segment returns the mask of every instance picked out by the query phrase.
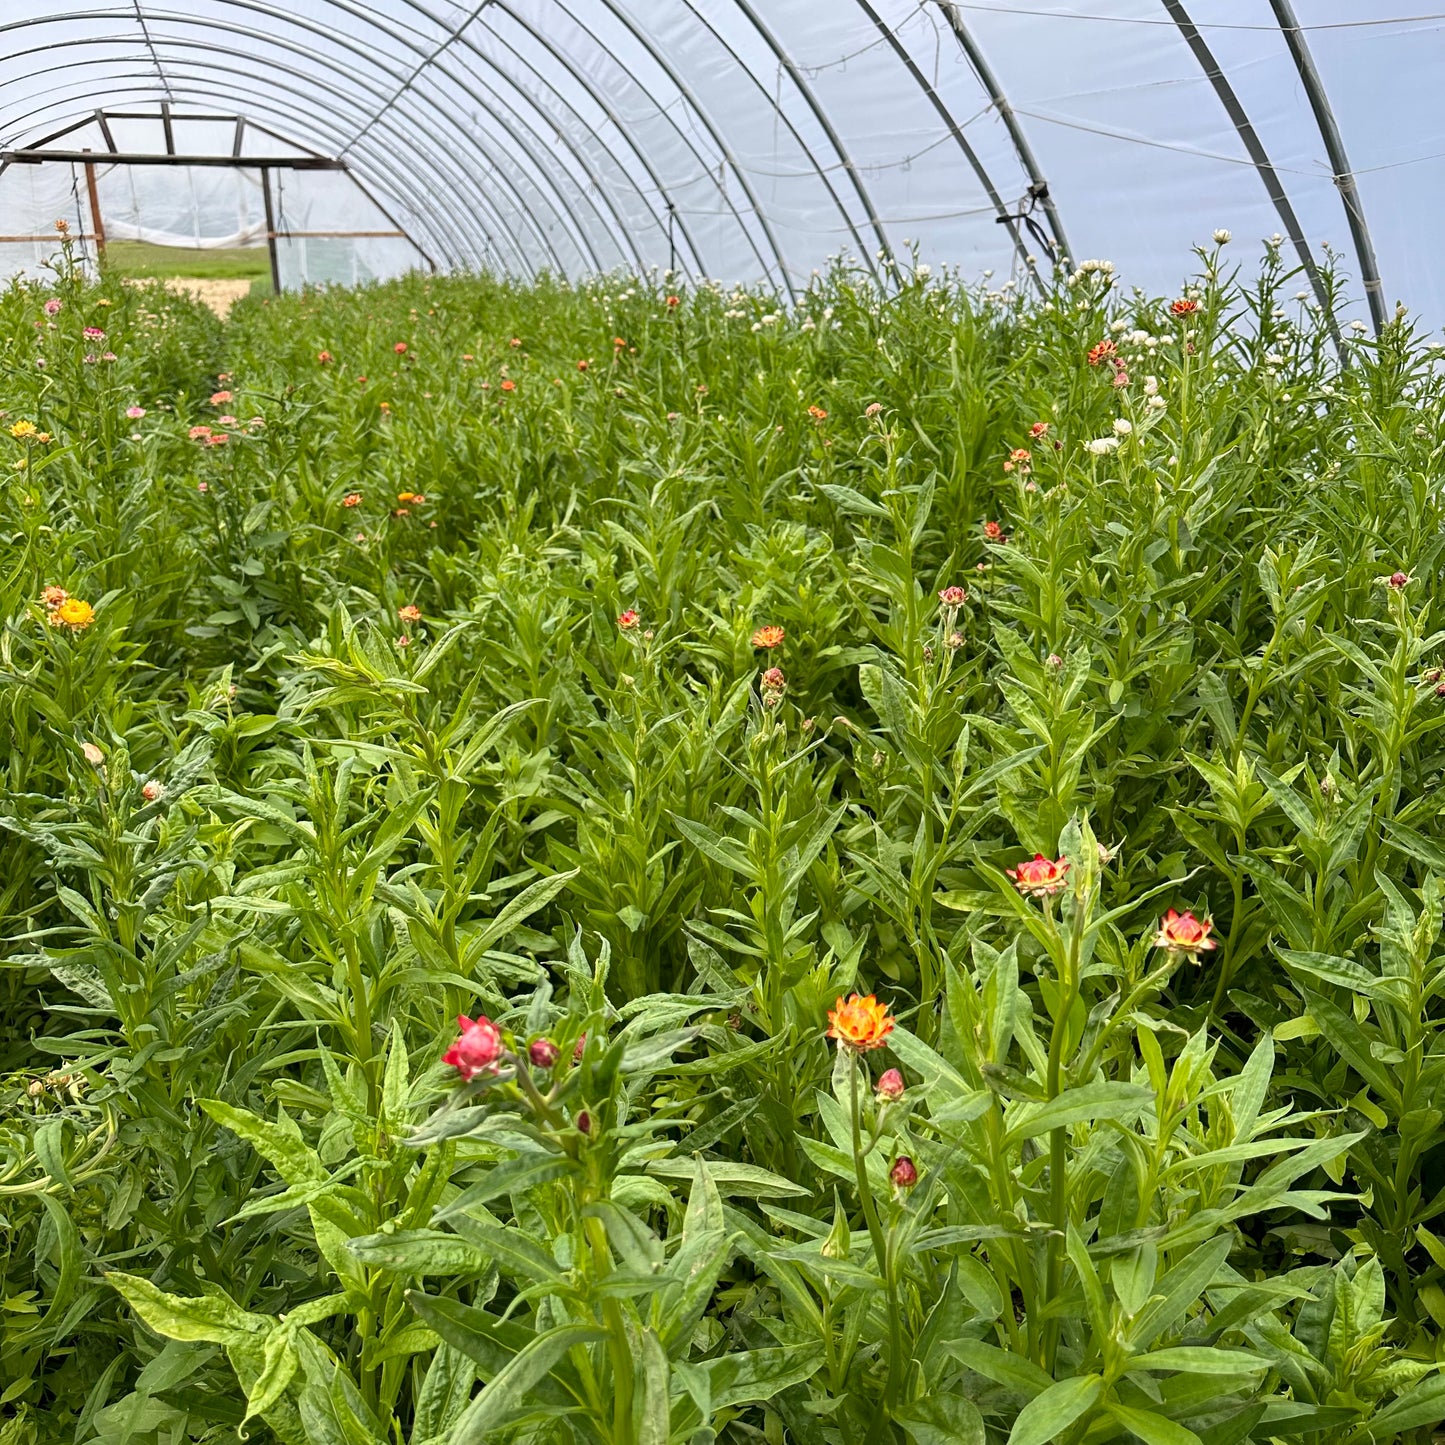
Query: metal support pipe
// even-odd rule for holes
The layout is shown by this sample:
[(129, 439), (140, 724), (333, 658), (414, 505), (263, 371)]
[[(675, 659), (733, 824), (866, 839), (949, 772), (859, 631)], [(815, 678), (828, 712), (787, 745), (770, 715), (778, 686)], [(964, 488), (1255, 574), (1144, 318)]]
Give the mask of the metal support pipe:
[(260, 172), (261, 176), (268, 249), (273, 288), (273, 294), (279, 296), (281, 292), (281, 279), (270, 167), (262, 166)]

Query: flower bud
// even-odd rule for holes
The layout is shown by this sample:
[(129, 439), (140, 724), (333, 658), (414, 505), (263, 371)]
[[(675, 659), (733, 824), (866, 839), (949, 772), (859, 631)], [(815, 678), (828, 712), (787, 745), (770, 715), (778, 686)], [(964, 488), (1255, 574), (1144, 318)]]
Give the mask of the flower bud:
[(480, 1073), (495, 1073), (497, 1061), (501, 1057), (503, 1046), (500, 1031), (487, 1017), (481, 1015), (474, 1021), (463, 1015), (457, 1020), (462, 1033), (443, 1057), (443, 1062), (456, 1068), (463, 1081), (469, 1082)]
[(163, 796), (164, 790), (160, 782), (154, 779), (147, 779), (142, 788), (142, 795), (146, 802), (153, 803), (157, 801)]
[(559, 1055), (556, 1045), (546, 1038), (542, 1038), (533, 1041), (529, 1046), (528, 1055), (530, 1062), (536, 1067), (543, 1069), (549, 1069), (554, 1066)]
[(898, 1068), (890, 1068), (881, 1075), (876, 1084), (876, 1096), (882, 1102), (892, 1102), (902, 1098), (905, 1091), (905, 1082)]
[(590, 1136), (592, 1128), (592, 1122), (588, 1111), (584, 1110), (578, 1113), (575, 1120), (578, 1131), (585, 1136)]
[(909, 1156), (900, 1155), (891, 1167), (889, 1177), (896, 1189), (903, 1190), (910, 1189), (915, 1186), (918, 1180), (918, 1171), (913, 1161)]
[(575, 1045), (573, 1053), (573, 1060), (574, 1064), (581, 1061), (585, 1048), (587, 1037), (585, 1031), (578, 1039)]

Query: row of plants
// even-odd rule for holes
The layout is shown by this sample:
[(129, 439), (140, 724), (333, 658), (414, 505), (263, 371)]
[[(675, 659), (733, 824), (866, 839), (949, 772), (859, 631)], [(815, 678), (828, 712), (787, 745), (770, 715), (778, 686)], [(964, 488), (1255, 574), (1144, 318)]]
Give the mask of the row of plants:
[(285, 1445), (463, 1445), (493, 1439), (621, 1445), (1428, 1442), (1445, 1411), (1443, 911), (1441, 375), (1407, 316), (1366, 341), (1308, 299), (1274, 247), (1242, 277), (1221, 232), (1175, 297), (1125, 294), (1107, 262), (1002, 292), (915, 272), (888, 289), (839, 267), (784, 313), (767, 294), (659, 275), (531, 284), (448, 276), (242, 302), (225, 325), (182, 296), (83, 276), (62, 246), (52, 282), (0, 292), (0, 916), (0, 1443), (280, 1440)]

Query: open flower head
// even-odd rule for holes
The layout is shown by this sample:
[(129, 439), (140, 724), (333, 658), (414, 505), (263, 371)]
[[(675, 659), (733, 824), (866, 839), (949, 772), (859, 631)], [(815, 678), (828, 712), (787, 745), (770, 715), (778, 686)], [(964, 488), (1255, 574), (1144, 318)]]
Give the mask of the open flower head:
[(1050, 859), (1037, 852), (1033, 859), (1022, 861), (1016, 868), (1005, 871), (1020, 893), (1026, 896), (1048, 897), (1056, 894), (1066, 886), (1066, 876), (1071, 866), (1066, 859)]
[(1217, 947), (1217, 941), (1210, 937), (1213, 926), (1212, 919), (1199, 920), (1190, 910), (1181, 914), (1171, 908), (1161, 920), (1154, 942), (1155, 946), (1167, 949), (1171, 954), (1195, 957), (1199, 952), (1212, 950)]
[(461, 1034), (442, 1058), (442, 1062), (455, 1068), (464, 1082), (469, 1082), (479, 1074), (497, 1072), (496, 1065), (504, 1049), (500, 1032), (488, 1018), (480, 1015), (475, 1021), (463, 1015), (457, 1019)]
[(94, 609), (89, 602), (73, 597), (68, 597), (49, 610), (47, 619), (52, 626), (63, 627), (74, 632), (79, 632), (90, 626), (95, 618)]
[(751, 638), (751, 644), (753, 648), (771, 650), (781, 646), (785, 638), (785, 631), (783, 627), (775, 625), (765, 625), (754, 631)]
[(879, 1002), (874, 995), (862, 996), (855, 993), (846, 1000), (838, 998), (834, 1009), (828, 1012), (829, 1026), (826, 1037), (838, 1040), (840, 1047), (861, 1052), (883, 1047), (895, 1024), (894, 1018), (889, 1014), (887, 1005)]

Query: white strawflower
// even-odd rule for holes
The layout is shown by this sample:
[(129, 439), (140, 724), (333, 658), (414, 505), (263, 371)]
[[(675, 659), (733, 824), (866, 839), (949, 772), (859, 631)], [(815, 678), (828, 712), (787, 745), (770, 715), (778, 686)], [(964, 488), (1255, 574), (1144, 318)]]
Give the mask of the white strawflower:
[(1159, 388), (1159, 381), (1157, 376), (1149, 375), (1144, 378), (1143, 391), (1146, 397), (1152, 397), (1158, 394)]
[(1165, 409), (1167, 402), (1163, 397), (1156, 395), (1152, 395), (1146, 399), (1146, 405), (1150, 410), (1159, 411)]
[(1122, 437), (1131, 434), (1132, 430), (1132, 424), (1127, 418), (1117, 418), (1113, 424), (1113, 430), (1116, 436)]
[(1232, 238), (1232, 234), (1227, 228), (1218, 228), (1213, 233), (1213, 239), (1215, 243), (1222, 246), (1229, 243)]
[(1085, 443), (1085, 450), (1095, 456), (1102, 456), (1107, 455), (1117, 450), (1119, 443), (1117, 438), (1113, 436), (1093, 439)]
[(1357, 332), (1363, 332), (1367, 330), (1367, 323), (1358, 318), (1353, 320), (1349, 324), (1351, 329)]
[(931, 266), (926, 263), (920, 263), (915, 268), (914, 275), (920, 280), (927, 280), (931, 276), (932, 270)]

